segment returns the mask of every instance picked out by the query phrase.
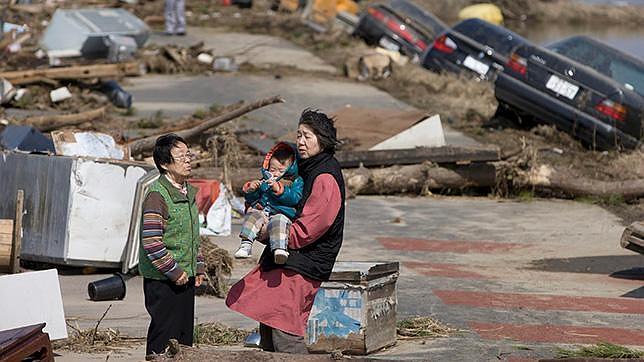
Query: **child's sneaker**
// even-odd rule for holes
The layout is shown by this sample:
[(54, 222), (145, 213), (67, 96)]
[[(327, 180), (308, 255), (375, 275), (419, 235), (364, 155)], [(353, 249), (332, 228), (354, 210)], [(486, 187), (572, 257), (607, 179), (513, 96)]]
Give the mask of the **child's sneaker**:
[(289, 256), (289, 254), (286, 250), (280, 249), (276, 249), (274, 252), (274, 262), (277, 264), (285, 264)]
[(238, 259), (241, 259), (250, 258), (252, 253), (252, 244), (250, 243), (246, 243), (242, 242), (238, 250), (234, 253), (234, 257)]

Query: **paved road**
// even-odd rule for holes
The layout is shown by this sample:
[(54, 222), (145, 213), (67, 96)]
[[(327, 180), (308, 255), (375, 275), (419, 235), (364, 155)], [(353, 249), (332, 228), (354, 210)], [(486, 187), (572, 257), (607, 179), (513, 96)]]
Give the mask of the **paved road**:
[[(622, 228), (615, 216), (598, 207), (567, 201), (506, 202), (483, 198), (359, 197), (348, 201), (345, 240), (339, 260), (398, 260), (403, 264), (398, 286), (398, 318), (429, 315), (461, 330), (456, 336), (434, 340), (405, 342), (373, 356), (386, 359), (455, 360), (471, 361), (486, 360), (549, 357), (559, 343), (587, 343), (603, 341), (644, 346), (644, 318), (642, 257), (619, 248), (618, 241)], [(128, 335), (144, 336), (148, 320), (143, 307), (141, 279), (129, 280), (126, 300), (116, 302), (101, 326), (118, 328)], [(102, 276), (60, 276), (67, 318), (77, 319), (82, 326), (92, 326), (110, 302), (95, 303), (86, 300), (86, 283)], [(255, 322), (226, 309), (221, 299), (200, 297), (197, 302), (198, 322), (219, 321), (232, 326), (252, 328)], [(218, 238), (218, 244), (232, 252), (239, 243), (234, 236)], [(242, 276), (253, 265), (247, 262), (237, 265), (231, 282)]]

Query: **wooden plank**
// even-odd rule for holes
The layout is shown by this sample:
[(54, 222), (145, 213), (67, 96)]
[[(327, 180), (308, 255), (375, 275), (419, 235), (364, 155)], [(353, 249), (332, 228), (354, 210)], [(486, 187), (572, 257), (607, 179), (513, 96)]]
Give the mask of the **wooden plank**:
[(15, 225), (14, 230), (12, 247), (10, 263), (10, 273), (14, 274), (20, 272), (20, 256), (21, 252), (22, 230), (22, 224), (24, 200), (24, 190), (18, 190), (16, 198)]
[(12, 245), (13, 237), (13, 233), (9, 234), (8, 234), (2, 233), (4, 234), (0, 234), (0, 245), (6, 245), (10, 246)]
[(444, 147), (421, 148), (394, 150), (360, 151), (351, 151), (337, 152), (335, 156), (343, 168), (352, 168), (359, 167), (361, 164), (366, 167), (417, 164), (427, 161), (437, 163), (487, 162), (500, 160), (500, 150), (495, 147), (488, 147), (472, 148), (449, 146), (442, 146)]
[(13, 232), (13, 220), (11, 219), (0, 219), (0, 234), (12, 234)]
[(14, 85), (27, 84), (43, 78), (54, 79), (77, 79), (100, 78), (107, 78), (123, 76), (137, 76), (143, 73), (141, 64), (138, 62), (126, 62), (128, 63), (110, 64), (105, 64), (82, 66), (37, 69), (21, 71), (0, 72), (0, 78), (5, 78)]

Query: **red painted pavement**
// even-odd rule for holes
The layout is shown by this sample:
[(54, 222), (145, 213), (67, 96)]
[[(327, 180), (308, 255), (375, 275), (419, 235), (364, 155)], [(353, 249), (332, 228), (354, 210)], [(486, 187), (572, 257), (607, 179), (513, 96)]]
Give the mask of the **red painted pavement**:
[(481, 279), (486, 278), (482, 275), (471, 271), (466, 270), (467, 266), (455, 264), (432, 263), (418, 262), (403, 262), (403, 265), (422, 275), (429, 276), (456, 278), (477, 279)]
[(558, 310), (604, 312), (611, 313), (644, 314), (644, 301), (638, 299), (622, 298), (589, 297), (554, 295), (529, 294), (482, 292), (442, 290), (434, 290), (433, 293), (439, 297), (446, 305), (465, 305), (474, 307), (507, 309), (514, 308), (521, 308), (537, 310)]
[(501, 339), (509, 339), (526, 342), (557, 343), (582, 343), (589, 344), (601, 342), (607, 342), (617, 344), (640, 346), (644, 346), (644, 330), (638, 329), (627, 329), (599, 327), (583, 327), (559, 325), (521, 325), (494, 323), (468, 322), (469, 327), (477, 333), (484, 339), (500, 340)]
[(387, 249), (394, 250), (417, 251), (447, 252), (452, 253), (493, 253), (509, 251), (513, 249), (527, 246), (525, 245), (514, 243), (504, 243), (488, 241), (441, 240), (415, 239), (409, 238), (402, 238), (384, 237), (377, 240)]

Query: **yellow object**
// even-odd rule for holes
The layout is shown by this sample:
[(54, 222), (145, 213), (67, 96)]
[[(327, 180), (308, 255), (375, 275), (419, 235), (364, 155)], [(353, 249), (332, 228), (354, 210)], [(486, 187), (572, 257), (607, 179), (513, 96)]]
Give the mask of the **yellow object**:
[(299, 1), (297, 0), (280, 0), (280, 8), (287, 11), (292, 12), (294, 12), (298, 10), (299, 6)]
[(482, 3), (464, 7), (458, 14), (459, 19), (479, 18), (488, 22), (499, 25), (503, 23), (503, 16), (500, 8), (494, 4), (486, 3)]
[(337, 0), (337, 3), (336, 8), (338, 12), (343, 11), (355, 15), (357, 14), (359, 10), (358, 6), (356, 2), (351, 0)]
[(330, 20), (334, 19), (337, 13), (337, 0), (312, 0), (313, 4), (311, 20), (321, 25), (325, 25), (330, 22)]

